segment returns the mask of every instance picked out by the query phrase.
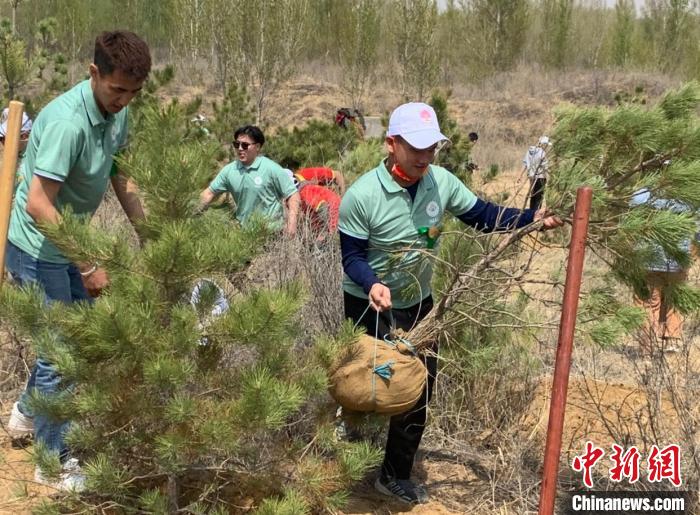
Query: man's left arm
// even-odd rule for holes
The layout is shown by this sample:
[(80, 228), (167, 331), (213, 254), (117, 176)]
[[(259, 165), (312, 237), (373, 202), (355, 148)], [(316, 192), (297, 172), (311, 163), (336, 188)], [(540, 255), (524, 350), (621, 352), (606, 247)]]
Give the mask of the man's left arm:
[(464, 223), (483, 232), (504, 231), (509, 231), (523, 227), (531, 223), (542, 220), (544, 229), (551, 229), (564, 224), (561, 220), (542, 209), (538, 210), (511, 208), (498, 205), (478, 198), (463, 184), (455, 176), (448, 176), (451, 192), (447, 209)]
[(138, 192), (138, 188), (134, 182), (121, 171), (117, 171), (111, 178), (111, 184), (119, 202), (126, 215), (138, 234), (138, 223), (145, 219), (145, 215)]
[(286, 221), (285, 232), (288, 236), (292, 236), (296, 234), (298, 214), (300, 205), (300, 196), (297, 191), (285, 199), (287, 217)]

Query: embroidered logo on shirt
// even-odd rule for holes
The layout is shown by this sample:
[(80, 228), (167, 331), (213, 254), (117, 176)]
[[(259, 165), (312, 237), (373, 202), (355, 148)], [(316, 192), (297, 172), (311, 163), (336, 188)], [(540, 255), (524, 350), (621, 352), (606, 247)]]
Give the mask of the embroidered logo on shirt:
[(258, 187), (259, 187), (262, 185), (263, 181), (261, 177), (260, 176), (256, 176), (253, 180), (254, 184)]
[(119, 139), (118, 141), (119, 133), (119, 129), (118, 127), (115, 123), (112, 127), (111, 132), (111, 136), (113, 147), (118, 147), (119, 145)]
[(430, 201), (426, 207), (426, 214), (430, 217), (432, 218), (437, 217), (440, 212), (440, 208), (437, 202), (435, 201)]

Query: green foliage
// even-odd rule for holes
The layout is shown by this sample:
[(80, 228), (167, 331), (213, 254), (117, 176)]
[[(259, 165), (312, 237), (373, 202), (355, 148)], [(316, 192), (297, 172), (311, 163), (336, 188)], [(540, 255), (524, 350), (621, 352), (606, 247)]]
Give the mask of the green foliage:
[(612, 43), (611, 58), (613, 63), (617, 66), (624, 68), (630, 61), (632, 51), (635, 11), (635, 6), (633, 0), (617, 0), (615, 7), (615, 21), (612, 30)]
[(482, 75), (498, 71), (511, 69), (520, 57), (526, 40), (529, 15), (529, 2), (525, 0), (474, 0), (469, 3), (470, 7), (467, 31), (469, 43), (464, 50), (468, 60), (472, 65), (474, 77), (478, 79)]
[(232, 84), (228, 89), (221, 103), (215, 101), (211, 104), (214, 112), (214, 117), (207, 126), (208, 128), (222, 146), (227, 147), (231, 144), (235, 130), (245, 125), (253, 124), (254, 120), (254, 116), (249, 97), (244, 88)]
[[(270, 235), (264, 223), (252, 223), (244, 229), (216, 212), (197, 213), (197, 195), (207, 182), (217, 144), (190, 129), (188, 110), (175, 102), (163, 107), (147, 97), (135, 113), (138, 128), (128, 154), (119, 161), (122, 169), (139, 183), (149, 217), (140, 227), (141, 247), (134, 247), (122, 227), (102, 233), (66, 209), (60, 224), (41, 228), (72, 261), (98, 261), (109, 273), (111, 284), (93, 304), (44, 304), (36, 289), (0, 289), (0, 320), (32, 335), (39, 354), (54, 363), (68, 389), (54, 396), (32, 395), (31, 405), (36, 413), (58, 420), (73, 420), (65, 440), (85, 465), (88, 488), (99, 496), (83, 496), (83, 511), (97, 502), (116, 502), (127, 511), (172, 509), (174, 505), (197, 513), (220, 512), (229, 504), (224, 497), (206, 495), (234, 481), (241, 495), (256, 499), (254, 507), (262, 513), (306, 513), (317, 508), (337, 509), (346, 487), (376, 463), (379, 451), (340, 443), (327, 436), (335, 408), (325, 393), (326, 368), (340, 349), (339, 343), (315, 352), (299, 344), (299, 315), (306, 298), (300, 284), (292, 283), (266, 290), (251, 289), (231, 295), (229, 311), (203, 325), (202, 320), (215, 298), (205, 290), (200, 307), (192, 307), (190, 296), (193, 285), (205, 277), (226, 287), (225, 277), (241, 271), (263, 250)], [(60, 473), (57, 456), (37, 447), (36, 460), (48, 475)], [(58, 508), (69, 511), (75, 506), (70, 498), (57, 498)], [(200, 499), (195, 504), (187, 497), (193, 490)], [(188, 481), (188, 489), (167, 488)]]
[(619, 345), (622, 337), (641, 327), (645, 319), (646, 315), (642, 309), (626, 305), (619, 300), (620, 295), (613, 287), (613, 283), (606, 281), (605, 285), (591, 290), (584, 296), (578, 312), (578, 329), (588, 334), (591, 340), (602, 347), (608, 347)]
[(379, 0), (352, 0), (348, 2), (338, 2), (333, 17), (333, 32), (337, 35), (338, 47), (338, 54), (337, 58), (343, 69), (343, 80), (342, 85), (349, 95), (352, 107), (361, 109), (363, 99), (374, 78), (380, 37), (380, 14), (383, 2)]
[[(672, 259), (686, 269), (690, 262), (687, 245), (697, 231), (697, 212), (700, 207), (700, 184), (697, 180), (697, 168), (700, 162), (700, 150), (697, 136), (700, 125), (697, 109), (700, 104), (700, 84), (690, 83), (669, 93), (654, 107), (624, 103), (613, 109), (565, 107), (557, 112), (557, 124), (553, 133), (556, 168), (548, 185), (548, 198), (556, 208), (567, 212), (572, 209), (575, 188), (584, 185), (590, 185), (594, 191), (591, 219), (595, 221), (589, 229), (592, 246), (608, 259), (613, 275), (644, 297), (646, 285), (646, 271), (659, 260)], [(594, 339), (603, 344), (613, 342), (622, 331), (630, 329), (632, 316), (622, 323), (619, 319), (606, 321), (593, 333)], [(633, 194), (643, 188), (648, 189), (653, 199), (670, 199), (686, 210), (654, 208), (650, 205), (630, 205)], [(675, 295), (669, 291), (669, 299), (691, 311), (695, 305), (693, 293)]]
[(10, 20), (4, 18), (0, 20), (0, 72), (4, 81), (4, 93), (7, 99), (15, 99), (19, 88), (26, 84), (30, 78), (31, 70), (31, 64), (27, 56), (26, 45), (24, 41), (14, 34)]
[(571, 35), (573, 8), (574, 4), (573, 0), (544, 0), (542, 3), (542, 10), (539, 15), (543, 23), (542, 30), (540, 34), (540, 51), (543, 56), (545, 64), (557, 69), (563, 68), (568, 61), (569, 49), (569, 42)]
[(347, 180), (351, 182), (368, 171), (374, 168), (384, 159), (385, 155), (384, 143), (381, 139), (377, 138), (363, 141), (342, 156), (342, 157), (337, 163), (337, 168), (342, 171)]
[(471, 172), (469, 168), (470, 159), (469, 158), (472, 145), (468, 138), (466, 133), (459, 128), (457, 122), (450, 117), (447, 108), (448, 101), (451, 93), (449, 92), (445, 95), (435, 92), (432, 96), (429, 103), (433, 107), (440, 122), (440, 126), (443, 133), (449, 138), (450, 142), (437, 154), (434, 164), (445, 167), (458, 177), (462, 182), (469, 183)]
[(434, 28), (437, 22), (437, 5), (435, 0), (390, 0), (390, 5), (393, 18), (390, 28), (395, 47), (394, 54), (398, 62), (400, 73), (400, 81), (402, 96), (407, 100), (422, 101), (436, 84), (439, 68), (439, 62), (436, 58), (437, 48)]
[(325, 122), (318, 120), (311, 120), (302, 128), (282, 129), (271, 138), (265, 149), (268, 156), (285, 167), (293, 169), (306, 166), (321, 166), (340, 161), (346, 153), (353, 150), (361, 140), (359, 135), (354, 131), (344, 129), (330, 122)]

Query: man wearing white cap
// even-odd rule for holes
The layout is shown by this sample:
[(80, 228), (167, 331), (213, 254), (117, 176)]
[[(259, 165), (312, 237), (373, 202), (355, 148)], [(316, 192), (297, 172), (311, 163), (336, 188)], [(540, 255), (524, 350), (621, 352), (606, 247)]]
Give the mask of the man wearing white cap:
[(523, 160), (523, 174), (527, 174), (528, 179), (530, 183), (529, 193), (530, 197), (530, 209), (539, 209), (541, 206), (548, 176), (549, 165), (546, 153), (546, 149), (550, 144), (549, 136), (540, 136), (537, 146), (530, 146)]
[[(431, 164), (440, 144), (448, 139), (441, 133), (434, 109), (423, 103), (407, 103), (398, 107), (391, 115), (385, 141), (388, 157), (375, 168), (362, 176), (348, 189), (341, 202), (339, 228), (345, 278), (343, 283), (345, 315), (366, 329), (368, 334), (383, 339), (393, 327), (409, 330), (429, 313), (433, 305), (431, 293), (432, 261), (430, 254), (436, 253), (440, 227), (445, 211), (481, 231), (511, 230), (541, 219), (546, 230), (563, 224), (560, 219), (540, 211), (505, 208), (479, 199), (448, 170)], [(409, 505), (427, 502), (426, 490), (410, 480), (414, 458), (420, 443), (426, 419), (426, 407), (431, 395), (437, 367), (435, 355), (424, 358), (429, 375), (424, 394), (411, 411), (391, 417), (383, 466), (374, 486), (381, 492)], [(437, 342), (431, 350), (437, 351)]]

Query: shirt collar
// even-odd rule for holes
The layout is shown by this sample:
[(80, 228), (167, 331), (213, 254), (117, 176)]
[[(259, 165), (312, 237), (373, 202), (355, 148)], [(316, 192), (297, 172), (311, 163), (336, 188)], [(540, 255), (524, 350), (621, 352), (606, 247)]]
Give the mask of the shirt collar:
[(261, 163), (261, 157), (263, 156), (257, 156), (255, 160), (249, 165), (248, 166), (244, 165), (243, 164), (240, 160), (238, 161), (239, 165), (240, 168), (245, 171), (252, 170), (257, 170), (259, 167)]
[(91, 79), (86, 79), (81, 86), (81, 92), (85, 108), (89, 119), (92, 126), (102, 125), (108, 123), (113, 116), (109, 114), (105, 118), (100, 110), (95, 99), (91, 84)]
[[(377, 170), (377, 174), (380, 182), (384, 188), (389, 193), (395, 193), (403, 191), (405, 188), (397, 183), (386, 167), (386, 161), (382, 161)], [(433, 165), (429, 165), (428, 173), (419, 181), (419, 187), (421, 184), (424, 189), (429, 190), (433, 189), (435, 185), (435, 181), (433, 175)]]

